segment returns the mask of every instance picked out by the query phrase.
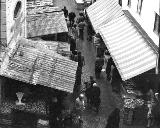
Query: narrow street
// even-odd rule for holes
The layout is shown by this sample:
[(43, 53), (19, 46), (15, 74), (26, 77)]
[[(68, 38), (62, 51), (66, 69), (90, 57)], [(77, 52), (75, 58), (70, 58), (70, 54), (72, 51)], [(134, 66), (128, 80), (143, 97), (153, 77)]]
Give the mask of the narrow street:
[[(154, 86), (160, 86), (158, 67), (159, 61), (157, 58), (159, 57), (160, 44), (158, 41), (159, 33), (159, 19), (158, 0), (154, 2), (140, 0), (136, 1), (126, 0), (105, 0), (99, 1), (94, 0), (90, 8), (85, 10), (78, 8), (76, 1), (79, 1), (80, 6), (88, 6), (89, 1), (85, 0), (24, 0), (15, 1), (13, 0), (1, 0), (0, 4), (6, 8), (1, 13), (3, 14), (0, 20), (4, 21), (2, 33), (6, 33), (0, 39), (5, 50), (5, 55), (2, 60), (3, 66), (0, 61), (0, 92), (0, 103), (2, 110), (0, 108), (0, 128), (64, 128), (106, 128), (107, 124), (119, 122), (119, 126), (114, 126), (117, 128), (149, 128), (146, 126), (150, 125), (150, 128), (160, 128), (158, 123), (160, 118), (159, 101), (160, 88)], [(104, 59), (95, 55), (101, 50), (101, 44), (107, 47), (107, 55), (103, 58), (110, 56), (107, 68), (105, 63), (99, 78), (95, 78), (95, 62), (96, 64), (96, 73), (100, 64)], [(84, 83), (90, 81), (90, 76), (92, 76), (100, 88), (100, 99), (91, 94), (98, 94), (96, 88), (90, 89), (87, 97), (90, 101), (90, 105), (86, 103), (84, 91), (79, 89), (84, 89)], [(66, 10), (62, 10), (65, 6), (69, 13), (73, 11), (76, 15), (75, 21), (77, 28), (73, 25), (76, 28), (71, 27), (72, 23), (72, 19), (64, 15)], [(115, 116), (108, 118), (115, 108), (120, 109), (120, 122)], [(84, 17), (79, 14), (84, 12), (88, 14), (87, 23), (83, 24)], [(85, 64), (82, 68), (82, 58), (75, 54), (80, 51), (84, 57)], [(111, 74), (112, 84), (108, 81), (105, 69)], [(100, 101), (99, 112), (95, 111), (93, 106)], [(84, 40), (78, 38), (77, 35), (81, 35), (84, 27)], [(10, 12), (14, 12), (13, 21), (10, 22)], [(87, 40), (88, 35), (94, 36), (94, 39), (90, 41)], [(91, 26), (94, 28), (95, 32), (89, 31)], [(8, 6), (15, 4), (14, 9)], [(156, 73), (149, 73), (150, 70), (156, 71)], [(136, 82), (130, 83), (134, 78)], [(110, 124), (107, 128), (113, 128)], [(72, 60), (79, 61), (78, 62), (70, 61)], [(113, 114), (119, 116), (119, 114), (115, 113)], [(78, 34), (75, 32), (79, 29)], [(41, 43), (45, 40), (45, 44)], [(20, 39), (25, 36), (25, 39)], [(112, 65), (114, 68), (112, 71)], [(81, 82), (79, 81), (81, 76)], [(154, 78), (148, 79), (150, 77)]]
[[(111, 91), (111, 87), (110, 83), (106, 80), (105, 72), (102, 72), (101, 74), (101, 78), (97, 80), (96, 81), (99, 86), (100, 86), (101, 92), (101, 104), (99, 113), (97, 114), (94, 112), (90, 110), (85, 110), (85, 112), (83, 114), (83, 128), (105, 128), (105, 127), (107, 123), (107, 118), (114, 108), (119, 107), (120, 107), (122, 102), (120, 98), (119, 97), (121, 96), (118, 96)], [(83, 56), (85, 57), (85, 65), (83, 68), (82, 83), (89, 80), (89, 76), (94, 76), (95, 78), (94, 69), (94, 64), (96, 56), (96, 53), (94, 45), (90, 42), (87, 41), (87, 32), (85, 27), (84, 35), (84, 39), (83, 41), (79, 40), (78, 41), (79, 44), (80, 42), (82, 47), (79, 49), (81, 51)], [(77, 18), (78, 16), (78, 12), (79, 12), (76, 8), (76, 4), (74, 0), (56, 0), (54, 4), (54, 5), (59, 7), (62, 9), (65, 5), (69, 12), (73, 11), (74, 13), (75, 11)], [(123, 124), (123, 120), (121, 118), (120, 124), (120, 128), (145, 128), (142, 126), (128, 126)]]

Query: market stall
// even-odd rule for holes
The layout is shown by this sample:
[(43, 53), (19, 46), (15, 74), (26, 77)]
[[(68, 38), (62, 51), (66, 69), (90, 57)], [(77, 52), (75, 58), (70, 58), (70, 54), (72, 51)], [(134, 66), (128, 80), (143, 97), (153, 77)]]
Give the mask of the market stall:
[[(43, 91), (42, 87), (49, 87), (61, 92), (73, 93), (73, 90), (75, 82), (75, 77), (78, 63), (70, 60), (69, 57), (64, 57), (70, 54), (69, 50), (69, 46), (64, 42), (50, 42), (39, 40), (36, 41), (24, 39), (20, 39), (17, 43), (8, 49), (3, 59), (2, 65), (0, 71), (0, 75), (10, 79), (8, 81), (16, 80), (16, 82), (9, 83), (2, 87), (6, 89), (13, 87), (12, 92), (7, 90), (5, 96), (2, 97), (2, 104), (0, 107), (0, 114), (3, 118), (0, 121), (3, 125), (8, 123), (12, 124), (16, 117), (10, 116), (10, 115), (15, 115), (18, 113), (27, 113), (24, 115), (35, 115), (35, 121), (38, 123), (39, 119), (43, 120), (39, 122), (47, 122), (46, 117), (46, 113), (47, 113), (45, 97), (41, 94), (48, 94)], [(24, 100), (25, 95), (30, 95), (29, 100)], [(45, 126), (37, 123), (37, 127)], [(23, 99), (22, 104), (16, 101), (18, 100), (21, 101)], [(35, 101), (36, 97), (41, 97), (36, 100)], [(6, 98), (11, 96), (11, 99)], [(31, 92), (27, 90), (31, 90)], [(37, 93), (37, 89), (39, 90)]]
[[(142, 97), (140, 96), (144, 95), (139, 91), (135, 89), (135, 84), (132, 80), (128, 80), (122, 83), (122, 87), (123, 91), (122, 92), (122, 98), (124, 102), (123, 111), (124, 109), (123, 113), (124, 111), (123, 116), (124, 114), (123, 119), (123, 123), (128, 124), (128, 125), (133, 124), (134, 120), (135, 113), (137, 110), (138, 109), (142, 109), (142, 108), (144, 109), (145, 102), (143, 98), (142, 100)], [(137, 98), (140, 97), (141, 97), (141, 98)]]
[[(72, 61), (68, 59), (67, 59), (59, 54), (44, 47), (46, 45), (39, 44), (36, 42), (30, 40), (22, 39), (15, 45), (17, 45), (13, 51), (9, 54), (11, 55), (6, 55), (5, 61), (3, 62), (1, 70), (1, 75), (22, 81), (32, 84), (36, 85), (37, 84), (43, 85), (54, 88), (73, 93), (73, 90), (75, 80), (75, 76), (77, 68), (77, 62)], [(62, 52), (61, 48), (59, 46), (58, 48), (58, 52)]]

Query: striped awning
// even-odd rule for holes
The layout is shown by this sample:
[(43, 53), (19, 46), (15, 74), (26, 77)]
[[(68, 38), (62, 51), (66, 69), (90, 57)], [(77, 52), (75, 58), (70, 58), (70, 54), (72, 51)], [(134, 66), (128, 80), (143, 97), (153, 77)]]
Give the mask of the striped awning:
[(114, 61), (117, 67), (122, 78), (122, 80), (126, 80), (145, 72), (151, 69), (156, 67), (156, 54), (152, 48), (149, 45), (147, 41), (137, 29), (131, 22), (129, 18), (124, 15), (116, 19), (101, 27), (100, 27), (99, 31)]
[(99, 27), (103, 24), (107, 23), (112, 20), (118, 17), (119, 17), (124, 14), (120, 6), (117, 1), (113, 0), (100, 0), (96, 2), (87, 8), (87, 11), (86, 9), (89, 18), (95, 31), (97, 31), (98, 27)]

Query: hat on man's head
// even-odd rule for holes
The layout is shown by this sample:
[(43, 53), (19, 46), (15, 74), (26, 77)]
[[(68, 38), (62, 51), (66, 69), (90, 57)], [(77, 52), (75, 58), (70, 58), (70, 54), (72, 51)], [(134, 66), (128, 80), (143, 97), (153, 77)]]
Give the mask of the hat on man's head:
[(84, 98), (84, 94), (81, 93), (79, 96), (79, 98)]
[(93, 86), (97, 86), (97, 84), (95, 83), (93, 83)]

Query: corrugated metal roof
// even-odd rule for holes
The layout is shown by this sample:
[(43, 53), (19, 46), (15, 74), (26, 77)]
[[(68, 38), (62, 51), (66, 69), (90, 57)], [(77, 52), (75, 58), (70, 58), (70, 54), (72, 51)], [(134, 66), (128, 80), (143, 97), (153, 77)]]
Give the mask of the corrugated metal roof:
[(40, 47), (36, 44), (39, 42), (25, 39), (19, 39), (17, 47), (16, 46), (14, 50), (12, 50), (11, 56), (6, 55), (6, 59), (4, 59), (4, 61), (0, 70), (0, 75), (28, 83), (36, 85), (38, 84), (65, 91), (72, 93), (74, 88), (76, 72), (78, 64), (74, 61), (72, 61), (60, 55), (58, 55), (54, 50), (54, 52), (44, 47)]

